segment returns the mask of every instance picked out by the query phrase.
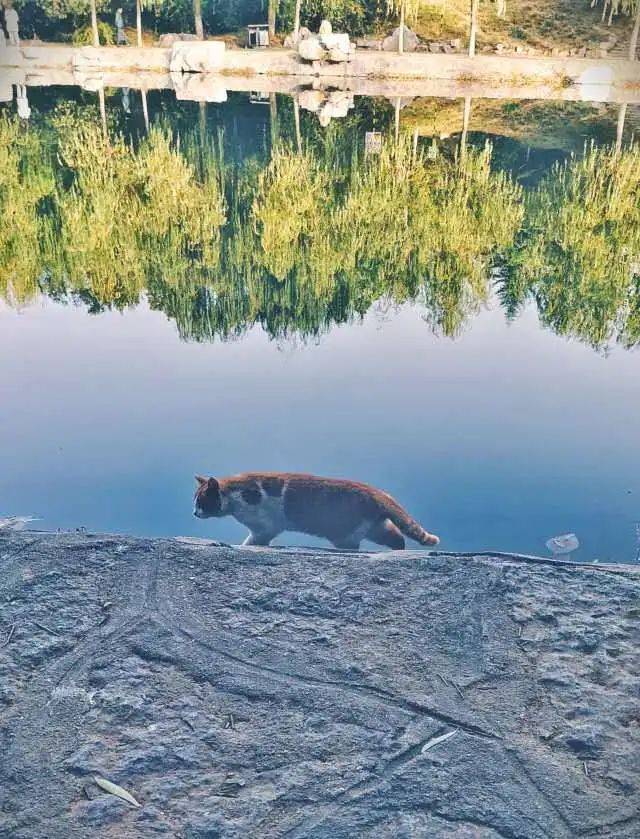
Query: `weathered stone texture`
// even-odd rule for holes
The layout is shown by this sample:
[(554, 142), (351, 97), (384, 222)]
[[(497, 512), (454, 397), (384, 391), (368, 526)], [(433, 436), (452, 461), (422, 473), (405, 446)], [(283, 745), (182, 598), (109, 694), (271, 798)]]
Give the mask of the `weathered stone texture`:
[[(218, 547), (193, 542), (63, 534), (24, 533), (0, 538), (0, 836), (15, 839), (166, 836), (187, 839), (265, 837), (377, 837), (465, 837), (477, 839), (543, 839), (581, 836), (634, 837), (639, 834), (640, 736), (640, 574), (634, 569), (539, 563), (504, 557), (467, 557), (417, 553), (358, 555), (319, 551)], [(138, 810), (99, 789), (91, 780), (96, 773), (127, 788), (143, 805)], [(453, 731), (455, 736), (430, 746), (433, 739)]]

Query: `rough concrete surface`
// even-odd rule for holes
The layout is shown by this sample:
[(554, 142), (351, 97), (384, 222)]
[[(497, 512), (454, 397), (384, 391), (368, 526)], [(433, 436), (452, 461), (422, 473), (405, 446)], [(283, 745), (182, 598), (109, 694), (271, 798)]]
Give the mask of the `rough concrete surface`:
[[(29, 532), (0, 537), (0, 836), (15, 839), (166, 836), (199, 839), (247, 837), (464, 837), (468, 839), (542, 839), (585, 836), (630, 837), (640, 836), (640, 575), (634, 567), (575, 566), (503, 556), (470, 556), (417, 553), (351, 554), (308, 549), (233, 548), (188, 541)], [(142, 804), (138, 809), (99, 788), (92, 779), (96, 775), (123, 786)]]

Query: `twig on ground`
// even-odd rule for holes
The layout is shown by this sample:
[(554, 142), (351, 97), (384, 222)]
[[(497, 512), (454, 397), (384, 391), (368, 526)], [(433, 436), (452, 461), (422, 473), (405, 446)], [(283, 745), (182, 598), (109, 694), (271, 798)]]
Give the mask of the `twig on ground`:
[(4, 647), (8, 645), (12, 639), (13, 636), (16, 629), (16, 624), (14, 623), (11, 627), (7, 636), (5, 640), (1, 646)]

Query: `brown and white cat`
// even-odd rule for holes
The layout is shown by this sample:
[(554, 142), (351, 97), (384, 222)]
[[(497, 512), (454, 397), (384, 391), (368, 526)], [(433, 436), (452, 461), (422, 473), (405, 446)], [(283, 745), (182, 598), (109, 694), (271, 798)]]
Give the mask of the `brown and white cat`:
[(251, 530), (244, 545), (269, 545), (272, 539), (285, 531), (295, 531), (326, 538), (339, 549), (358, 550), (363, 539), (388, 547), (401, 550), (405, 548), (404, 535), (423, 545), (437, 545), (440, 539), (425, 530), (387, 493), (362, 483), (298, 473), (281, 473), (252, 472), (219, 479), (196, 476), (197, 486), (194, 501), (194, 515), (201, 518), (232, 516)]

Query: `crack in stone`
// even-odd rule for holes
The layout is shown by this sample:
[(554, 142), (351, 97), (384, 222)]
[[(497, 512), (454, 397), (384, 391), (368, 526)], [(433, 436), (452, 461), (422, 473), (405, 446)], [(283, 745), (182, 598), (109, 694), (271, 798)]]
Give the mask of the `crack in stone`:
[[(500, 740), (501, 736), (472, 723), (466, 722), (419, 702), (401, 697), (375, 686), (345, 681), (330, 680), (273, 667), (247, 660), (235, 654), (221, 648), (202, 638), (194, 630), (171, 621), (165, 625), (221, 657), (243, 666), (250, 671), (270, 675), (288, 681), (346, 691), (371, 698), (394, 707), (429, 717), (444, 724), (459, 728), (469, 734), (492, 740)], [(166, 615), (161, 619), (166, 622)]]

